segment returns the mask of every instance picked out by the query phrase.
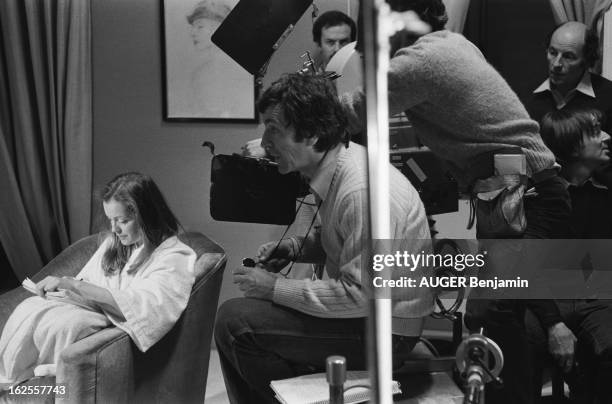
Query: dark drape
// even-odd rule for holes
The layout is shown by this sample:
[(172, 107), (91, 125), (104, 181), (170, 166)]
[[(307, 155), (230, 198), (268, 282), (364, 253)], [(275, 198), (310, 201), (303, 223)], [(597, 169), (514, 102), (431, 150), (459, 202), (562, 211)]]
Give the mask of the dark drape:
[(92, 135), (90, 0), (1, 0), (0, 5), (0, 190), (0, 240), (12, 267), (19, 279), (38, 271), (42, 265), (73, 241), (89, 233), (92, 159), (91, 141)]
[(523, 101), (527, 100), (531, 95), (532, 91), (548, 77), (545, 49), (546, 51), (545, 36), (555, 27), (549, 0), (471, 0), (470, 6), (463, 34), (478, 46), (488, 60), (502, 75)]

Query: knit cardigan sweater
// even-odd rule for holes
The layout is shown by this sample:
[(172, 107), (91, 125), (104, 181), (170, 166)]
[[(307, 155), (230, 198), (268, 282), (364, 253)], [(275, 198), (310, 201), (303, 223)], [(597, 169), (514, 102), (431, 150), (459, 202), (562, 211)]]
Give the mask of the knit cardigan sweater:
[[(439, 157), (448, 161), (455, 177), (465, 189), (474, 179), (482, 175), (471, 166), (477, 156), (497, 149), (520, 146), (526, 157), (528, 176), (555, 166), (554, 154), (545, 146), (539, 132), (539, 124), (532, 120), (518, 97), (503, 78), (485, 59), (479, 49), (462, 35), (443, 30), (424, 35), (411, 46), (400, 49), (391, 60), (388, 77), (390, 116), (405, 111), (423, 144), (427, 146)], [(363, 120), (366, 116), (363, 90), (356, 91), (342, 95), (342, 101), (349, 116), (351, 129), (355, 132), (363, 128)], [(560, 321), (559, 311), (553, 301), (533, 300), (528, 304), (545, 326), (550, 326)]]
[[(422, 143), (427, 146), (439, 157), (451, 163), (455, 177), (466, 186), (475, 174), (469, 172), (470, 164), (476, 156), (498, 149), (516, 146), (521, 147), (526, 157), (528, 175), (553, 167), (555, 160), (553, 155), (540, 138), (538, 124), (530, 118), (525, 108), (505, 80), (486, 60), (478, 48), (461, 35), (447, 31), (437, 31), (420, 37), (413, 45), (399, 50), (391, 60), (388, 78), (390, 115), (405, 111), (413, 125)], [(359, 121), (358, 117), (365, 117), (363, 91), (343, 95), (343, 102), (347, 106), (354, 125)]]
[[(341, 145), (330, 151), (311, 180), (311, 185), (316, 198), (321, 201), (319, 212), (321, 227), (312, 237), (299, 237), (297, 242), (304, 244), (301, 256), (324, 256), (325, 270), (330, 279), (318, 280), (277, 278), (273, 294), (274, 302), (316, 317), (333, 318), (345, 318), (366, 317), (368, 313), (368, 286), (361, 283), (368, 277), (362, 276), (367, 264), (363, 256), (368, 240), (368, 211), (367, 160), (365, 147), (350, 142), (348, 149)], [(430, 246), (430, 233), (423, 205), (416, 190), (398, 170), (390, 166), (390, 202), (392, 249), (418, 253)], [(402, 335), (416, 335), (422, 323), (422, 318), (433, 311), (434, 290), (424, 287), (410, 288), (393, 288), (391, 295), (393, 299), (393, 332)], [(392, 271), (393, 278), (424, 275), (422, 267), (413, 272), (396, 269)]]

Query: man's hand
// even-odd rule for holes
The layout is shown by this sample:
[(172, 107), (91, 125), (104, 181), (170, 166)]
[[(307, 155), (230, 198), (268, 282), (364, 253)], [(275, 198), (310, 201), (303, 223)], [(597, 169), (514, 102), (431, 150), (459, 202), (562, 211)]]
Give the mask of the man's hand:
[(295, 259), (295, 251), (291, 239), (282, 239), (280, 243), (274, 241), (263, 244), (258, 249), (256, 255), (256, 263), (261, 267), (271, 272), (278, 272), (288, 265), (291, 260)]
[(559, 322), (548, 329), (548, 341), (549, 351), (559, 366), (562, 368), (565, 373), (569, 373), (573, 369), (574, 361), (575, 347), (577, 339), (571, 330), (563, 323)]
[(257, 268), (237, 267), (233, 273), (233, 282), (238, 285), (240, 290), (244, 292), (246, 297), (251, 297), (270, 300), (273, 299), (274, 286), (276, 281), (276, 277), (265, 270), (261, 268)]
[(47, 292), (51, 292), (56, 291), (61, 289), (74, 291), (74, 285), (76, 281), (72, 278), (64, 277), (63, 278), (52, 276), (48, 276), (36, 284), (36, 287), (43, 295)]
[(261, 145), (262, 138), (257, 138), (259, 139), (254, 139), (247, 142), (241, 149), (243, 156), (247, 157), (251, 157), (262, 158), (266, 157), (266, 153), (265, 149)]

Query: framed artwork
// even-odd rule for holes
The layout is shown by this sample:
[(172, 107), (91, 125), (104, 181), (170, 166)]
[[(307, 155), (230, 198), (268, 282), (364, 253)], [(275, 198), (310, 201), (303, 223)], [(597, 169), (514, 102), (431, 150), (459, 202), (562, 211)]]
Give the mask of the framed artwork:
[(256, 95), (255, 81), (253, 76), (211, 42), (211, 36), (239, 0), (162, 0), (163, 34), (162, 42), (163, 46), (164, 86), (164, 119), (170, 121), (256, 122), (257, 116), (255, 105)]

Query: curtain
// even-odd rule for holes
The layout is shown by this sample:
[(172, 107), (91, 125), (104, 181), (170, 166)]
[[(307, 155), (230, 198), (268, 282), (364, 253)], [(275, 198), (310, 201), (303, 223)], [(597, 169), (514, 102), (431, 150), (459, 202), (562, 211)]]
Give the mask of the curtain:
[(92, 166), (92, 111), (90, 2), (86, 0), (1, 0), (0, 5), (0, 190), (0, 241), (19, 280), (38, 271), (40, 267), (73, 241), (89, 233)]
[[(595, 30), (601, 39), (600, 44), (600, 54), (603, 49), (603, 18), (605, 13), (612, 5), (612, 0), (549, 0), (553, 13), (554, 18), (557, 25), (569, 21), (578, 21), (583, 23)], [(601, 61), (592, 69), (599, 73), (601, 72)]]
[(468, 11), (470, 3), (470, 0), (443, 0), (448, 14), (449, 20), (446, 26), (448, 30), (459, 33), (463, 33), (463, 31)]
[(533, 90), (539, 86), (548, 76), (546, 57), (546, 36), (555, 26), (550, 6), (549, 0), (471, 0), (463, 35), (477, 45), (487, 59), (501, 74), (524, 102), (532, 98)]
[(605, 12), (609, 9), (612, 4), (612, 0), (549, 0), (552, 8), (554, 18), (557, 25), (569, 21), (579, 21), (584, 23), (590, 27), (598, 27), (601, 23), (601, 18)]

